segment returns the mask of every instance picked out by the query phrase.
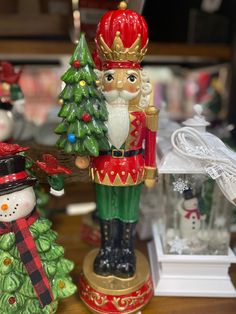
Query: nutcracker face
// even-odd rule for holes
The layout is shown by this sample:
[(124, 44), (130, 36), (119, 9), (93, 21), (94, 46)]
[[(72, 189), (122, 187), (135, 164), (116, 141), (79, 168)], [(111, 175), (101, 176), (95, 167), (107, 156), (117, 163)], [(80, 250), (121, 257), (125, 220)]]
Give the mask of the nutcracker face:
[(27, 187), (25, 189), (0, 196), (0, 221), (5, 222), (9, 222), (26, 216), (31, 213), (34, 208), (36, 204), (36, 199), (34, 191), (32, 187)]
[(104, 72), (102, 80), (102, 90), (106, 99), (108, 103), (112, 103), (117, 101), (117, 99), (122, 99), (124, 103), (128, 105), (130, 101), (132, 101), (135, 99), (139, 100), (141, 93), (141, 76), (139, 70), (129, 69), (111, 69)]
[(0, 141), (4, 141), (9, 139), (12, 135), (13, 129), (13, 117), (11, 112), (7, 110), (0, 110)]

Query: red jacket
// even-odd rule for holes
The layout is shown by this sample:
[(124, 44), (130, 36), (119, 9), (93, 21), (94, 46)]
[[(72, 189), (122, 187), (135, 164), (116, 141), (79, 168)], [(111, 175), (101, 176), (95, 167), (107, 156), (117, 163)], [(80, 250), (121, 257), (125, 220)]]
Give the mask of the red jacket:
[(147, 178), (150, 179), (154, 179), (156, 175), (156, 140), (157, 118), (157, 110), (153, 107), (149, 107), (145, 110), (135, 107), (130, 110), (130, 125), (129, 134), (125, 142), (125, 147), (124, 152), (132, 150), (137, 150), (143, 147), (143, 153), (130, 157), (99, 156), (93, 159), (91, 169), (94, 182), (105, 185), (114, 186), (128, 186), (140, 184), (142, 182)]

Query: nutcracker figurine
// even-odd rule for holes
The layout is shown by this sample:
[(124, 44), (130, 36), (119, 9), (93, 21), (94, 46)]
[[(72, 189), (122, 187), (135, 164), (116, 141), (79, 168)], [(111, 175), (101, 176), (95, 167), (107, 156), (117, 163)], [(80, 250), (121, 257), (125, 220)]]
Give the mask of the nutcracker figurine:
[[(139, 216), (139, 206), (140, 194), (143, 182), (150, 187), (154, 185), (157, 174), (156, 161), (156, 135), (158, 110), (154, 107), (149, 105), (151, 86), (147, 75), (141, 68), (140, 64), (147, 50), (148, 38), (148, 30), (146, 22), (141, 15), (131, 10), (126, 9), (126, 2), (121, 2), (118, 10), (108, 12), (102, 17), (97, 30), (96, 43), (100, 67), (100, 89), (105, 97), (108, 114), (107, 123), (107, 136), (110, 147), (105, 150), (100, 149), (99, 156), (91, 158), (90, 166), (93, 179), (96, 186), (96, 196), (101, 228), (101, 249), (97, 252), (93, 251), (85, 258), (83, 270), (80, 280), (80, 296), (85, 303), (94, 313), (135, 313), (148, 302), (152, 295), (152, 287), (147, 262), (142, 254), (134, 250), (135, 229)], [(90, 297), (94, 292), (99, 299)]]
[(12, 136), (14, 123), (12, 114), (11, 110), (13, 109), (13, 105), (21, 105), (24, 101), (24, 97), (18, 82), (22, 71), (16, 72), (11, 64), (4, 61), (0, 63), (0, 141), (6, 141), (4, 142), (10, 141)]

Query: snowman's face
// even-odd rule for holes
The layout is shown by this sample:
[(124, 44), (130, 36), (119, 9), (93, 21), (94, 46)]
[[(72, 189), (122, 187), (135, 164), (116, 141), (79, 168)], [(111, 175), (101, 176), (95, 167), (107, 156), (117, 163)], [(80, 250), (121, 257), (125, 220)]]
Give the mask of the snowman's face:
[(11, 112), (7, 110), (0, 110), (0, 141), (4, 141), (9, 139), (12, 135), (13, 131), (13, 117)]
[(27, 187), (25, 189), (8, 194), (7, 194), (0, 196), (0, 221), (5, 222), (9, 222), (26, 216), (29, 215), (34, 208), (36, 203), (36, 199), (33, 187)]
[(187, 209), (197, 209), (198, 207), (198, 202), (197, 198), (194, 197), (194, 198), (187, 200), (184, 201), (184, 208)]

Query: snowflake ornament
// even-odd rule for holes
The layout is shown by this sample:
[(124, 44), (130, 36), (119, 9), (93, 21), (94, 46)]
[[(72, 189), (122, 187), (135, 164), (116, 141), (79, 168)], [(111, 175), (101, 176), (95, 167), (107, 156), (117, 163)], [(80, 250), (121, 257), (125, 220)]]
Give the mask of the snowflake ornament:
[(181, 239), (177, 236), (176, 235), (175, 239), (172, 240), (168, 242), (168, 244), (170, 247), (170, 253), (176, 253), (180, 255), (186, 250), (188, 250), (190, 249), (188, 245), (187, 244), (187, 239)]
[(188, 181), (186, 180), (184, 180), (180, 178), (178, 178), (177, 181), (173, 182), (173, 187), (174, 185), (173, 191), (176, 191), (180, 193), (181, 194), (183, 194), (184, 191), (189, 189), (188, 185)]

